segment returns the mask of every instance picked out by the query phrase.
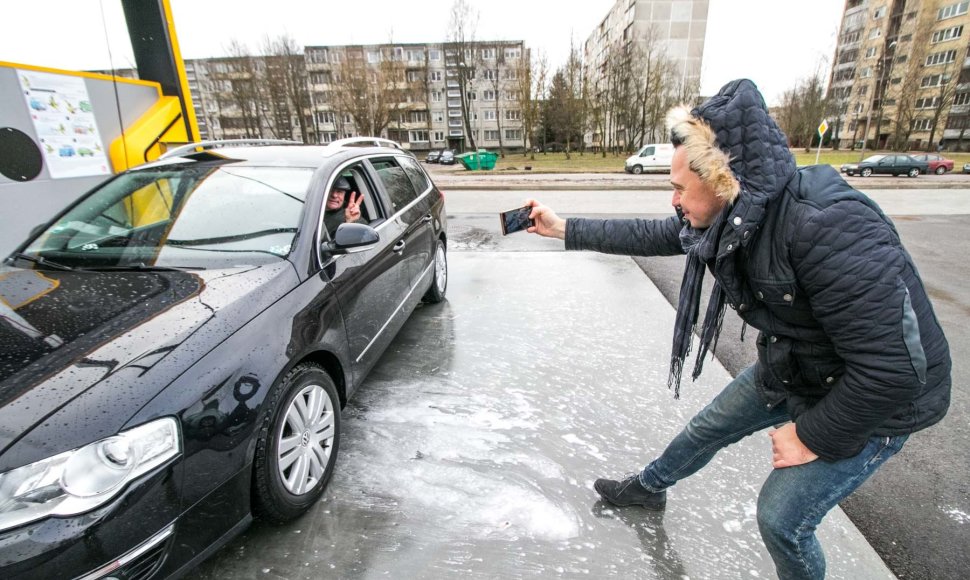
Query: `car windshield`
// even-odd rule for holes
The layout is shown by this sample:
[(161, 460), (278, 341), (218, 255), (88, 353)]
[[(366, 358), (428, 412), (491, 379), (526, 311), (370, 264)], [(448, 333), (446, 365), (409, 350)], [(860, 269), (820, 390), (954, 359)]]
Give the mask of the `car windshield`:
[(884, 155), (873, 155), (863, 160), (863, 163), (875, 163), (879, 161), (885, 157)]
[(76, 268), (113, 268), (136, 267), (204, 268), (275, 261), (288, 255), (299, 225), (306, 194), (313, 172), (310, 168), (247, 167), (210, 163), (196, 166), (170, 166), (129, 172), (109, 181), (85, 198), (34, 240), (24, 253), (29, 256)]

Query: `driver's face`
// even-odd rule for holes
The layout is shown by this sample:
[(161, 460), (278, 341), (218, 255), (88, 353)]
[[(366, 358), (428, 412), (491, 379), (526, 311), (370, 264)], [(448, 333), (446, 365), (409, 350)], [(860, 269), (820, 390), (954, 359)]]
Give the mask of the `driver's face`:
[(326, 208), (329, 210), (333, 210), (340, 209), (343, 205), (346, 193), (346, 191), (341, 189), (333, 189), (330, 194), (326, 203)]

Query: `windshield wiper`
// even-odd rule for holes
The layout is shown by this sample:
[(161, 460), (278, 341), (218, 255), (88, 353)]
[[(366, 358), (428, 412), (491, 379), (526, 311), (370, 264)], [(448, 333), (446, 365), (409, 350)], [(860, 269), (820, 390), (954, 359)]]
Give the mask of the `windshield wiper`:
[(48, 260), (40, 256), (34, 256), (21, 252), (17, 252), (10, 257), (17, 259), (22, 259), (48, 268), (66, 271), (72, 271), (76, 268)]
[(89, 271), (139, 271), (174, 272), (188, 270), (205, 270), (205, 267), (197, 266), (182, 266), (176, 267), (147, 265), (142, 263), (137, 264), (79, 267), (78, 269)]

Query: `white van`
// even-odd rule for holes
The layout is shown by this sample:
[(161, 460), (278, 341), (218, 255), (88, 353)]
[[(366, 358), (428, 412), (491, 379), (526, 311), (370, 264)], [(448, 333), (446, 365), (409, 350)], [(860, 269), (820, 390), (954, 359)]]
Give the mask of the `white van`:
[(673, 145), (668, 143), (663, 144), (648, 144), (643, 147), (635, 154), (627, 159), (625, 163), (625, 171), (628, 173), (639, 174), (646, 170), (657, 170), (661, 169), (669, 171), (674, 150)]

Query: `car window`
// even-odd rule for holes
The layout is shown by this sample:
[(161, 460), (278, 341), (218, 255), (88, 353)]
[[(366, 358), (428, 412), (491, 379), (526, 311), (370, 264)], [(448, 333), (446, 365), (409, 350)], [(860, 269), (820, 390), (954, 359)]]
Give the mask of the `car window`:
[(653, 155), (655, 150), (654, 147), (649, 147), (645, 149), (644, 149), (641, 155), (642, 156), (646, 156)]
[(360, 217), (355, 223), (374, 225), (385, 216), (383, 211), (374, 194), (375, 189), (362, 165), (358, 163), (340, 170), (339, 177), (347, 181), (350, 187), (349, 192), (342, 197), (339, 208), (333, 208), (328, 205), (330, 201), (330, 194), (323, 198), (324, 210), (323, 227), (332, 238), (338, 226), (346, 221), (346, 210), (349, 204), (355, 199), (359, 200)]
[(419, 195), (430, 189), (431, 183), (426, 174), (419, 164), (413, 158), (405, 157), (399, 157), (398, 159), (415, 190)]
[(378, 176), (389, 196), (392, 205), (391, 209), (395, 214), (417, 198), (418, 194), (406, 172), (394, 158), (380, 158), (371, 160)]
[(250, 253), (281, 257), (287, 255), (299, 225), (312, 170), (307, 168), (240, 167), (226, 164), (189, 167), (169, 167), (129, 172), (111, 180), (80, 202), (33, 242), (26, 252), (76, 267), (151, 265), (158, 266), (211, 266), (220, 262), (237, 260), (231, 254)]

